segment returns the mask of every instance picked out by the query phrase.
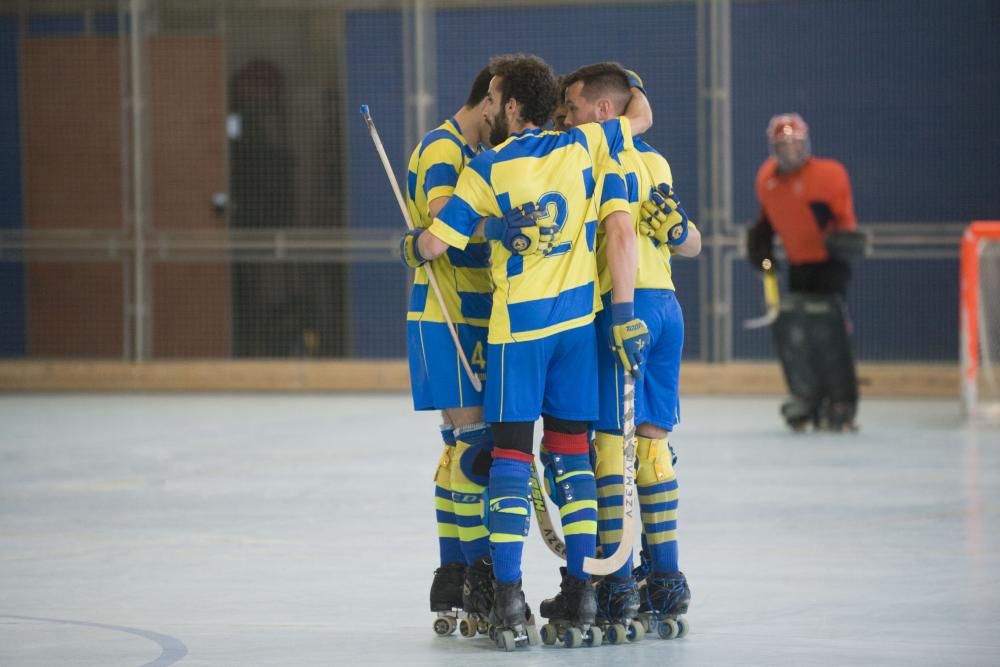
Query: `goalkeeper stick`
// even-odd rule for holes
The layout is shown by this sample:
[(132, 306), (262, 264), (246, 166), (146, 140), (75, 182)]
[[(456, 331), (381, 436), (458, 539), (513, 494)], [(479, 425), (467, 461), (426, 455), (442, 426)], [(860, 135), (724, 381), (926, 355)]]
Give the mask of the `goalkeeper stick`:
[[(404, 219), (409, 229), (413, 230), (414, 226), (394, 175), (385, 150), (371, 116), (368, 105), (361, 105), (360, 111), (369, 129), (374, 144), (378, 153)], [(482, 383), (471, 367), (460, 343), (455, 326), (452, 321), (434, 274), (427, 266), (423, 268), (440, 307), (465, 372), (472, 385), (478, 393), (482, 391)]]
[(766, 308), (765, 314), (759, 317), (743, 320), (744, 329), (756, 329), (771, 325), (777, 320), (780, 308), (779, 290), (777, 274), (769, 259), (763, 259), (762, 266), (764, 272), (762, 277), (764, 289), (764, 297)]
[(626, 370), (624, 376), (623, 401), (624, 405), (623, 426), (623, 457), (624, 461), (623, 496), (623, 517), (621, 538), (615, 552), (606, 558), (584, 558), (583, 569), (590, 574), (600, 576), (612, 574), (621, 568), (632, 555), (635, 525), (635, 501), (636, 497), (635, 476), (636, 431), (635, 418), (635, 381), (631, 373)]

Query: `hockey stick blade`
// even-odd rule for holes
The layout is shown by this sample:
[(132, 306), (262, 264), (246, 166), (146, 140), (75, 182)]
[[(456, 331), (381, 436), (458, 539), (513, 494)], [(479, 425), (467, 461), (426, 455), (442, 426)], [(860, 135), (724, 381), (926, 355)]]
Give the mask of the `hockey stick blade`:
[(592, 575), (603, 576), (615, 573), (632, 557), (635, 528), (635, 514), (637, 493), (635, 483), (636, 430), (635, 421), (635, 390), (634, 379), (630, 372), (624, 372), (623, 400), (624, 405), (623, 452), (623, 517), (621, 538), (615, 552), (606, 558), (584, 558), (583, 570)]
[(566, 547), (563, 540), (555, 528), (545, 497), (545, 493), (537, 467), (536, 462), (532, 462), (530, 483), (532, 500), (535, 511), (536, 522), (543, 540), (552, 553), (563, 560), (566, 560)]
[(748, 330), (761, 328), (769, 326), (775, 322), (779, 315), (779, 309), (775, 307), (776, 308), (768, 308), (767, 312), (763, 315), (755, 318), (745, 319), (742, 324), (743, 328)]

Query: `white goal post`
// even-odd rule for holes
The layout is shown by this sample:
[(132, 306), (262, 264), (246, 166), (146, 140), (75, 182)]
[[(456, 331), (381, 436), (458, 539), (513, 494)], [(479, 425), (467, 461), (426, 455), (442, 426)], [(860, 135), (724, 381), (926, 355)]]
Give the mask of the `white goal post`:
[(965, 416), (971, 418), (1000, 414), (1000, 221), (975, 221), (966, 228), (961, 242), (960, 263), (960, 349), (962, 410)]

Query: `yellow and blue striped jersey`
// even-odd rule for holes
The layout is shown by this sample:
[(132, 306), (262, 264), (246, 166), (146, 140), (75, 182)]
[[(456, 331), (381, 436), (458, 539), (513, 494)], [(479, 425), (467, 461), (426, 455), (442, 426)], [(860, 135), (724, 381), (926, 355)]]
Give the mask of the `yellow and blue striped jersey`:
[(488, 339), (491, 344), (534, 340), (590, 323), (600, 306), (594, 253), (598, 222), (615, 211), (630, 212), (622, 169), (616, 156), (632, 148), (631, 128), (627, 118), (583, 125), (564, 133), (531, 129), (515, 135), (498, 146), (477, 156), (460, 176), (454, 194), (430, 227), (430, 232), (453, 247), (464, 248), (482, 216), (501, 216), (512, 208), (533, 201), (553, 215), (557, 230), (554, 247), (545, 255), (514, 256), (499, 242), (491, 242), (491, 267), (494, 289)]
[[(619, 158), (624, 171), (627, 191), (637, 235), (638, 270), (635, 289), (675, 289), (671, 271), (669, 246), (658, 246), (653, 240), (638, 232), (638, 226), (641, 204), (649, 196), (651, 189), (662, 183), (673, 184), (671, 169), (666, 159), (641, 138), (636, 137), (633, 142), (635, 150), (621, 154)], [(597, 263), (600, 281), (600, 291), (603, 296), (613, 288), (607, 260), (603, 225), (598, 229), (597, 254)]]
[[(462, 249), (451, 248), (446, 254), (416, 271), (406, 319), (433, 322), (445, 322), (443, 314), (436, 298), (428, 295), (428, 281), (425, 270), (433, 270), (452, 320), (456, 324), (464, 323), (487, 327), (490, 311), (489, 245), (481, 240)], [(428, 207), (429, 203), (440, 197), (451, 197), (463, 169), (476, 154), (465, 140), (455, 119), (451, 118), (426, 134), (410, 156), (407, 177), (407, 204), (412, 221), (416, 227), (429, 227), (432, 221)]]

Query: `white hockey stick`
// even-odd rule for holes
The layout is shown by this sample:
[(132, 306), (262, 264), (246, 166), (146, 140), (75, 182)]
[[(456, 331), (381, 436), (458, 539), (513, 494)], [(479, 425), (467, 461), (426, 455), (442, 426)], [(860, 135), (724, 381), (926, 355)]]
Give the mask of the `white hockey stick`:
[(623, 518), (621, 539), (615, 552), (606, 558), (601, 559), (586, 557), (583, 563), (583, 569), (590, 574), (600, 576), (612, 574), (621, 568), (631, 557), (634, 542), (636, 497), (635, 476), (636, 430), (635, 419), (635, 390), (634, 379), (630, 371), (625, 371), (623, 393), (624, 412), (623, 419), (623, 457), (624, 461), (623, 482)]
[(549, 511), (542, 482), (537, 467), (537, 461), (532, 463), (530, 480), (532, 499), (535, 510), (536, 521), (541, 535), (546, 545), (556, 556), (564, 560), (566, 559), (566, 545), (555, 528), (552, 519), (552, 515)]
[[(377, 130), (371, 117), (368, 105), (361, 105), (360, 111), (369, 129), (374, 144), (378, 153), (402, 214), (409, 230), (414, 230), (414, 224), (410, 216)], [(478, 392), (482, 392), (482, 383), (471, 367), (460, 343), (455, 326), (452, 321), (434, 274), (427, 266), (423, 268), (440, 307), (459, 356), (461, 363), (470, 382)]]
[(764, 288), (764, 297), (766, 308), (765, 314), (759, 317), (743, 320), (743, 329), (755, 329), (769, 326), (777, 320), (780, 312), (780, 300), (777, 274), (769, 259), (764, 259), (762, 265), (764, 272), (762, 277)]

